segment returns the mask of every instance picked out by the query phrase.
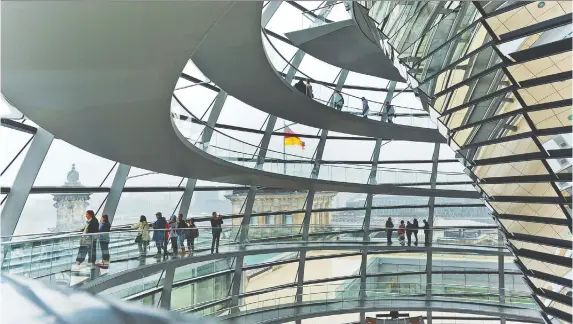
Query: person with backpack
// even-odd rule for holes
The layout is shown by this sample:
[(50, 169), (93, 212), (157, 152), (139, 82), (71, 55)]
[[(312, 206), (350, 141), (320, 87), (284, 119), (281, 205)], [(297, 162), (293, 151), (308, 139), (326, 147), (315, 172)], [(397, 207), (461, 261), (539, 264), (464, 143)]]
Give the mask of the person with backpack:
[(153, 224), (153, 229), (154, 229), (152, 238), (156, 245), (157, 251), (156, 258), (161, 258), (161, 250), (163, 249), (164, 253), (164, 257), (167, 257), (167, 247), (165, 243), (167, 238), (167, 223), (165, 219), (160, 212), (156, 212), (156, 220)]
[(149, 225), (145, 216), (141, 215), (138, 223), (134, 224), (131, 228), (137, 230), (137, 234), (135, 240), (138, 246), (139, 255), (139, 259), (143, 261), (146, 257), (146, 254), (149, 243), (150, 238), (149, 231)]
[[(102, 255), (102, 259), (101, 263), (95, 265), (99, 267), (104, 268), (109, 267), (110, 260), (109, 247), (109, 243), (110, 239), (109, 234), (100, 234), (99, 241), (101, 251)], [(99, 233), (109, 233), (111, 229), (111, 225), (109, 221), (108, 215), (102, 215), (100, 220)]]
[(188, 226), (183, 217), (183, 214), (179, 214), (177, 220), (177, 228), (178, 244), (180, 247), (181, 251), (180, 253), (182, 257), (185, 253), (185, 240), (189, 231)]
[(335, 91), (332, 98), (333, 105), (335, 109), (341, 110), (343, 107), (344, 103), (344, 99), (340, 91), (341, 90), (335, 90)]
[(172, 248), (172, 257), (176, 257), (178, 253), (178, 243), (177, 225), (178, 225), (177, 221), (177, 217), (174, 215), (172, 215), (168, 224), (169, 225), (169, 229), (168, 233)]
[(189, 229), (187, 232), (187, 243), (188, 253), (193, 253), (194, 247), (194, 240), (199, 236), (199, 232), (196, 226), (193, 218), (190, 218), (187, 223)]

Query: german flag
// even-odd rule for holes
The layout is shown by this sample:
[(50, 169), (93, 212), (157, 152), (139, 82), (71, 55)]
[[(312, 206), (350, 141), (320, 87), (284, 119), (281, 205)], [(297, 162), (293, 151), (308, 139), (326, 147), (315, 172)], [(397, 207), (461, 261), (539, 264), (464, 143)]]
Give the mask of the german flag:
[[(286, 146), (297, 145), (301, 147), (304, 151), (305, 145), (305, 143), (298, 137), (297, 136), (285, 135), (284, 138), (284, 145)], [(285, 127), (285, 133), (290, 134), (295, 134), (289, 127)]]

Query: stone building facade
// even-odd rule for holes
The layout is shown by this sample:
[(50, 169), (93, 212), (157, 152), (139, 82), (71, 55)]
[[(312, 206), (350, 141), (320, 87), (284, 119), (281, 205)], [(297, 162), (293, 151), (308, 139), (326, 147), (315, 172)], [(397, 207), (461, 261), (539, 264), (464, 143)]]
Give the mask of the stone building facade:
[[(261, 190), (257, 192), (253, 208), (253, 214), (269, 212), (273, 212), (273, 215), (267, 215), (253, 216), (250, 224), (259, 225), (302, 224), (304, 217), (304, 208), (307, 195), (307, 191), (265, 190)], [(232, 214), (240, 214), (244, 212), (244, 206), (247, 195), (247, 192), (238, 192), (234, 191), (231, 195), (226, 195), (226, 198), (230, 200), (232, 204)], [(317, 192), (314, 198), (313, 209), (321, 209), (332, 208), (332, 202), (336, 192)], [(323, 212), (315, 212), (311, 214), (310, 225), (329, 225), (332, 220), (332, 212), (327, 211)], [(242, 218), (233, 218), (233, 225), (240, 225)], [(285, 211), (284, 214), (275, 215), (274, 212)], [(297, 210), (302, 211), (295, 213), (287, 213), (293, 210)]]
[[(53, 206), (57, 209), (56, 227), (49, 230), (56, 232), (80, 230), (85, 224), (85, 214), (87, 206), (89, 205), (90, 193), (64, 193), (60, 194), (52, 194), (53, 198), (55, 202)], [(72, 169), (67, 173), (67, 180), (63, 186), (66, 187), (84, 187), (79, 180), (79, 173), (76, 169), (74, 164), (72, 164)]]

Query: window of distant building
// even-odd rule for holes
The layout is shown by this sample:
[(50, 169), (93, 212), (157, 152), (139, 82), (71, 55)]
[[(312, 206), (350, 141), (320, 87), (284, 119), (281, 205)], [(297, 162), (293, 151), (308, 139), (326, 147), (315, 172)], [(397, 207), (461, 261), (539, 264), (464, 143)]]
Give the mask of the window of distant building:
[(274, 215), (268, 215), (270, 216), (266, 216), (266, 224), (270, 225), (274, 225), (275, 224), (275, 220)]
[(283, 224), (291, 225), (292, 223), (292, 215), (283, 215)]

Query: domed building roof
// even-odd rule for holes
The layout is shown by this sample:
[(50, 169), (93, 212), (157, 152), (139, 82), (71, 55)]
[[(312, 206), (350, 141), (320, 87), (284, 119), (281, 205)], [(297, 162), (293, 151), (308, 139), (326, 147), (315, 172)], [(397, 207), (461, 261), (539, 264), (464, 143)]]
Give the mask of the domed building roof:
[(75, 187), (82, 186), (80, 181), (79, 180), (79, 172), (76, 170), (75, 165), (76, 164), (72, 164), (72, 168), (67, 174), (67, 180), (64, 185), (65, 186), (73, 186)]

